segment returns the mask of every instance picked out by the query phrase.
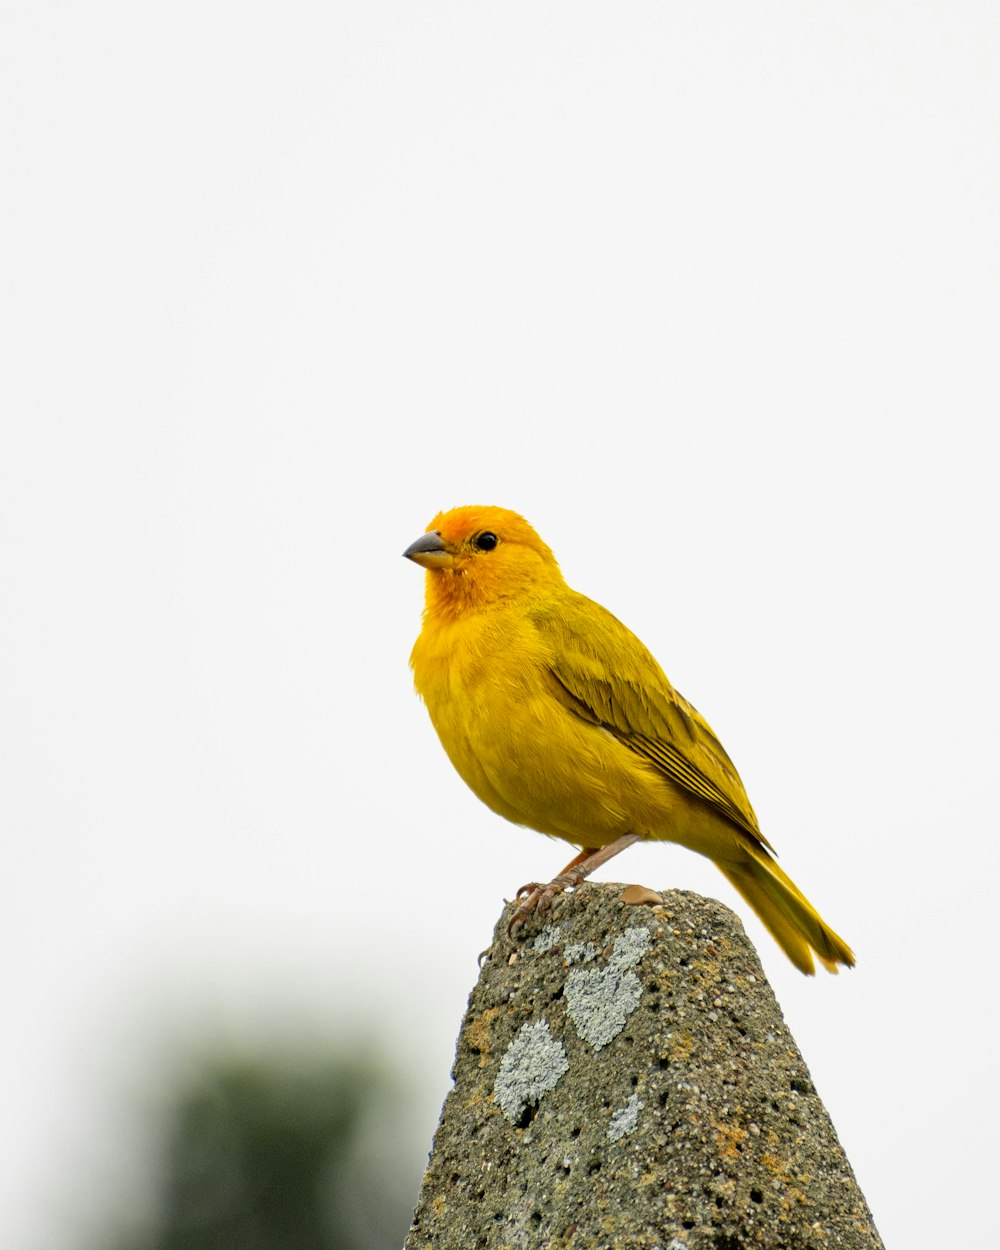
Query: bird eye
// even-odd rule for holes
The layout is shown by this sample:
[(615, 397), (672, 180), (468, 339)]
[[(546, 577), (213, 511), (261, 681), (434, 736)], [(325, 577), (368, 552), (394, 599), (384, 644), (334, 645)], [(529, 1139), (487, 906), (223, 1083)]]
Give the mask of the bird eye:
[(477, 535), (474, 541), (476, 547), (482, 551), (492, 551), (498, 544), (498, 538), (495, 533), (487, 531)]

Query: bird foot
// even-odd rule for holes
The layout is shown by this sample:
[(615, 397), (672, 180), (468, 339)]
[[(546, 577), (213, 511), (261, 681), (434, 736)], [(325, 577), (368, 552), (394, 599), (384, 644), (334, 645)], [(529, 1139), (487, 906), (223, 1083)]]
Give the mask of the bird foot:
[(528, 917), (534, 913), (541, 915), (551, 909), (553, 900), (567, 889), (578, 885), (581, 879), (575, 872), (570, 871), (562, 874), (546, 885), (536, 882), (520, 887), (515, 897), (523, 900), (517, 908), (507, 926), (508, 936), (512, 936), (515, 929), (524, 924)]

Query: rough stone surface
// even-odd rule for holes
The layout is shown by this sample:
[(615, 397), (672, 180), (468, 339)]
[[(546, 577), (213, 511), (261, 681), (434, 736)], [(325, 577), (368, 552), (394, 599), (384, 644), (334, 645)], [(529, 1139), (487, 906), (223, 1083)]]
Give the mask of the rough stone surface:
[(622, 886), (586, 884), (558, 901), (536, 936), (513, 942), (506, 934), (509, 908), (498, 923), (493, 948), (471, 997), (458, 1043), (453, 1088), (447, 1098), (405, 1250), (742, 1250), (753, 1246), (774, 1250), (871, 1250), (883, 1246), (843, 1151), (739, 920), (723, 905), (687, 892), (666, 892), (662, 904), (625, 905)]

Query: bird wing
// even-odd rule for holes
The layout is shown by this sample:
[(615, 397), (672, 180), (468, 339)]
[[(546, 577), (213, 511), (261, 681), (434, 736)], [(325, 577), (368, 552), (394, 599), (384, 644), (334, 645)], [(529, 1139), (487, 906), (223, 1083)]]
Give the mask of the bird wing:
[(604, 608), (576, 592), (539, 606), (533, 614), (533, 622), (546, 643), (554, 692), (572, 712), (610, 732), (616, 739), (656, 767), (673, 782), (715, 807), (737, 826), (768, 847), (734, 765), (706, 721), (690, 703), (674, 689), (656, 660), (633, 633)]

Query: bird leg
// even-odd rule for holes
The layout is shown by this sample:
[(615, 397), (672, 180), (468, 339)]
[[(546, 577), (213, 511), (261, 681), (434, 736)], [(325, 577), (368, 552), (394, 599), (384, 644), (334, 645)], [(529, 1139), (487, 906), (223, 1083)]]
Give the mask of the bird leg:
[[(578, 866), (592, 855), (597, 853), (598, 848), (585, 847), (560, 871), (559, 878)], [(540, 882), (530, 882), (520, 887), (516, 893), (515, 898), (518, 899), (534, 891), (541, 891), (544, 887)]]
[(553, 899), (567, 889), (576, 887), (595, 870), (629, 846), (641, 839), (642, 835), (629, 833), (600, 848), (585, 848), (566, 865), (562, 872), (547, 885), (535, 882), (522, 886), (515, 895), (519, 899), (525, 896), (508, 924), (508, 935), (534, 912), (544, 913), (551, 907)]

